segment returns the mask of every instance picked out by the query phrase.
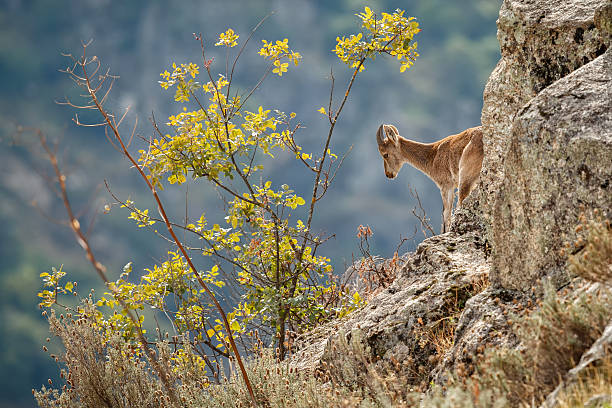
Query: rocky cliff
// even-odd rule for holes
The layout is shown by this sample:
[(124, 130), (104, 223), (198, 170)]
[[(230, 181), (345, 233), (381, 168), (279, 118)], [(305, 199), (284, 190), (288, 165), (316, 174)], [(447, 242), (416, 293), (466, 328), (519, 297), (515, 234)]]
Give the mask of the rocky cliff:
[[(357, 336), (377, 365), (392, 365), (399, 361), (398, 369), (411, 386), (425, 390), (433, 382), (443, 384), (451, 372), (470, 372), (484, 350), (493, 347), (513, 347), (519, 342), (511, 329), (511, 317), (539, 302), (543, 278), (548, 278), (559, 288), (571, 280), (566, 263), (568, 252), (562, 250), (565, 242), (575, 240), (579, 214), (596, 209), (610, 219), (612, 209), (612, 53), (609, 49), (612, 37), (612, 0), (504, 0), (497, 24), (502, 57), (486, 84), (482, 117), (485, 151), (480, 187), (466, 200), (464, 208), (456, 213), (451, 232), (424, 240), (413, 254), (406, 254), (396, 281), (369, 300), (367, 305), (344, 320), (330, 323), (299, 339), (292, 364), (302, 369), (315, 370), (327, 367), (339, 358), (337, 344)], [(603, 341), (610, 343), (611, 321)], [(439, 341), (450, 336), (452, 344), (441, 345)]]
[[(563, 260), (557, 254), (563, 240), (573, 238), (571, 231), (578, 219), (579, 207), (608, 209), (612, 208), (612, 166), (604, 164), (612, 162), (612, 103), (610, 54), (612, 3), (608, 0), (566, 1), (513, 1), (503, 2), (498, 23), (498, 34), (502, 57), (485, 87), (482, 120), (484, 132), (485, 157), (482, 174), (481, 206), (493, 252), (492, 281), (504, 287), (523, 290), (531, 287), (543, 275), (563, 275)], [(556, 276), (560, 282), (566, 277)]]

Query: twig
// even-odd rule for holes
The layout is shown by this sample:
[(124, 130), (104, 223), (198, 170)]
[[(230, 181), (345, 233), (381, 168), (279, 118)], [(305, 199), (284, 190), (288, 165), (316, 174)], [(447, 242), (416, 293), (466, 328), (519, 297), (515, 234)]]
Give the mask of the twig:
[(134, 315), (115, 288), (111, 285), (106, 275), (106, 267), (96, 259), (87, 238), (82, 232), (79, 221), (74, 214), (67, 194), (66, 183), (66, 177), (60, 170), (55, 153), (49, 147), (41, 130), (35, 130), (54, 170), (60, 189), (61, 197), (69, 219), (69, 225), (73, 232), (78, 243), (84, 250), (87, 258), (100, 278), (110, 290), (114, 292), (115, 297), (118, 301), (136, 328), (139, 341), (145, 352), (153, 368), (158, 374), (174, 405), (181, 406), (178, 398), (170, 382), (168, 373), (165, 370), (158, 362), (153, 351), (149, 346), (143, 332), (139, 321)]

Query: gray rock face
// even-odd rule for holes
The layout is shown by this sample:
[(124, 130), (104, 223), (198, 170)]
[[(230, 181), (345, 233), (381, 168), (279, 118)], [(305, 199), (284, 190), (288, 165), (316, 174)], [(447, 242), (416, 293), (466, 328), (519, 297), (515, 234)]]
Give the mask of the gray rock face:
[(508, 152), (512, 123), (518, 110), (539, 92), (554, 82), (604, 53), (610, 45), (612, 29), (609, 17), (612, 13), (612, 2), (608, 0), (504, 0), (498, 21), (498, 36), (502, 57), (490, 77), (483, 94), (484, 102), (482, 114), (483, 138), (485, 154), (481, 176), (481, 186), (478, 199), (474, 200), (473, 212), (483, 219), (479, 222), (491, 227), (496, 194), (505, 175), (504, 159)]
[(598, 208), (606, 212), (612, 211), (612, 50), (548, 87), (534, 98), (517, 114), (508, 141), (510, 145), (504, 163), (504, 178), (495, 197), (492, 211), (494, 221), (491, 226), (493, 246), (493, 270), (490, 279), (506, 288), (522, 290), (528, 289), (542, 276), (551, 276), (559, 283), (564, 280), (565, 258), (558, 254), (565, 240), (573, 240), (575, 228), (581, 208), (588, 210)]
[(527, 297), (522, 294), (499, 288), (489, 287), (482, 292), (475, 295), (466, 302), (466, 306), (459, 318), (455, 330), (453, 346), (446, 352), (441, 360), (433, 370), (431, 377), (436, 384), (442, 384), (446, 382), (448, 373), (454, 372), (460, 368), (466, 372), (472, 372), (475, 363), (488, 347), (506, 347), (511, 348), (517, 345), (518, 341), (508, 322), (508, 316), (518, 313), (518, 303), (526, 304)]

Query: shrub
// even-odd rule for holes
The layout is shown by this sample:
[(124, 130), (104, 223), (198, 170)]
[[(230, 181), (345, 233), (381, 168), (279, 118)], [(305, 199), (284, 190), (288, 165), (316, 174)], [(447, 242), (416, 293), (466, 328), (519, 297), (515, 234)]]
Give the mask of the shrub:
[[(78, 389), (68, 385), (62, 394), (45, 389), (36, 395), (41, 404), (70, 400), (86, 406), (106, 405), (181, 404), (193, 387), (207, 385), (207, 379), (219, 379), (223, 373), (217, 362), (226, 359), (237, 364), (251, 400), (262, 391), (252, 388), (240, 353), (250, 353), (259, 331), (266, 344), (275, 349), (281, 361), (290, 347), (294, 335), (326, 320), (343, 315), (364, 304), (358, 294), (349, 293), (335, 283), (329, 259), (317, 253), (325, 240), (310, 229), (317, 204), (325, 195), (342, 161), (330, 149), (333, 132), (357, 76), (365, 69), (365, 63), (385, 53), (394, 57), (403, 73), (418, 56), (413, 38), (420, 30), (414, 17), (405, 17), (403, 10), (377, 15), (368, 7), (358, 15), (361, 33), (337, 39), (334, 54), (353, 71), (339, 100), (335, 102), (333, 80), (327, 108), (318, 109), (330, 124), (318, 153), (305, 152), (296, 139), (301, 126), (296, 120), (297, 114), (252, 104), (251, 97), (271, 73), (282, 77), (291, 64), (298, 65), (302, 55), (289, 47), (288, 40), (264, 41), (258, 53), (268, 62), (268, 68), (250, 90), (241, 93), (234, 83), (234, 70), (255, 30), (236, 52), (239, 35), (230, 28), (220, 34), (215, 45), (227, 48), (227, 64), (215, 64), (201, 35), (194, 35), (201, 47), (202, 63), (175, 63), (161, 74), (160, 87), (172, 90), (178, 113), (169, 116), (165, 128), (153, 118), (153, 135), (137, 153), (131, 151), (130, 139), (119, 128), (128, 112), (116, 115), (105, 106), (116, 77), (102, 68), (99, 57), (89, 55), (89, 44), (83, 44), (81, 57), (71, 56), (72, 64), (64, 71), (84, 92), (81, 102), (66, 100), (65, 104), (76, 109), (97, 111), (101, 122), (85, 124), (75, 115), (77, 126), (104, 126), (107, 138), (138, 172), (157, 205), (151, 212), (128, 198), (113, 197), (116, 205), (127, 210), (137, 225), (160, 235), (160, 224), (174, 246), (160, 263), (135, 278), (130, 262), (116, 281), (109, 281), (106, 268), (97, 260), (68, 199), (65, 175), (61, 173), (55, 154), (40, 133), (40, 140), (53, 167), (72, 231), (108, 290), (100, 299), (88, 298), (79, 308), (70, 308), (57, 301), (61, 296), (74, 294), (74, 282), (60, 283), (66, 272), (61, 269), (41, 274), (45, 287), (39, 294), (42, 308), (60, 308), (71, 315), (69, 324), (61, 325), (52, 313), (49, 324), (66, 345), (65, 364), (69, 367), (68, 378)], [(159, 192), (186, 183), (188, 178), (210, 183), (217, 192), (226, 216), (220, 221), (210, 220), (204, 212), (182, 223), (170, 219)], [(312, 181), (312, 194), (306, 199), (264, 170), (264, 158), (278, 154), (293, 157)], [(171, 343), (147, 339), (143, 310), (151, 311), (167, 321), (177, 334)], [(303, 207), (303, 219), (295, 219), (299, 207)], [(236, 298), (226, 299), (229, 285)], [(89, 370), (95, 374), (90, 384), (86, 379)], [(179, 240), (176, 230), (183, 230), (185, 238)], [(184, 371), (192, 364), (199, 372)], [(81, 337), (71, 333), (82, 327)], [(106, 378), (116, 370), (117, 379)], [(124, 375), (134, 379), (131, 387)]]
[(539, 308), (518, 322), (517, 334), (520, 341), (520, 348), (516, 349), (503, 348), (489, 352), (478, 366), (472, 379), (480, 390), (491, 390), (505, 396), (511, 406), (540, 404), (546, 397), (560, 382), (565, 373), (577, 363), (582, 355), (601, 335), (604, 328), (612, 316), (612, 295), (606, 288), (596, 287), (584, 293), (573, 293), (561, 298), (553, 288), (547, 288), (543, 300), (539, 302)]
[(576, 232), (581, 235), (573, 245), (567, 244), (563, 252), (576, 250), (577, 252), (569, 256), (569, 270), (575, 274), (592, 281), (612, 285), (612, 228), (608, 219), (603, 219), (597, 210), (593, 218), (588, 220), (584, 213), (580, 217), (580, 222), (576, 228)]

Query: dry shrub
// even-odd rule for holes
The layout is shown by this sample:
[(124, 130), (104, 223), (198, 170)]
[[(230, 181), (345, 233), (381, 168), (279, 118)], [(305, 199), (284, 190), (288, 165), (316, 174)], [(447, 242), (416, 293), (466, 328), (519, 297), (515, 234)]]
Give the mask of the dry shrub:
[(502, 408), (511, 406), (500, 391), (492, 388), (488, 389), (480, 390), (478, 382), (470, 380), (459, 386), (458, 385), (445, 388), (435, 387), (420, 401), (419, 408)]
[[(60, 376), (66, 382), (61, 391), (44, 388), (34, 395), (40, 407), (117, 407), (126, 406), (137, 407), (164, 406), (167, 402), (163, 396), (163, 386), (148, 370), (147, 365), (137, 355), (138, 350), (118, 335), (105, 339), (99, 329), (95, 328), (93, 314), (73, 321), (70, 315), (57, 317), (52, 310), (49, 319), (51, 332), (60, 338), (66, 351), (62, 356), (51, 356), (57, 361), (63, 363)], [(91, 303), (84, 306), (93, 311)]]
[(612, 407), (612, 350), (608, 350), (606, 357), (599, 362), (599, 364), (587, 368), (583, 374), (578, 377), (577, 381), (564, 389), (558, 396), (556, 402), (559, 408), (581, 407), (594, 408), (607, 408)]
[[(95, 325), (95, 307), (85, 301), (83, 306), (86, 313), (75, 321), (70, 315), (57, 317), (52, 311), (48, 319), (52, 332), (59, 337), (66, 351), (58, 356), (51, 356), (62, 366), (61, 375), (64, 385), (57, 389), (44, 387), (39, 391), (33, 391), (40, 408), (103, 407), (173, 407), (161, 383), (141, 356), (138, 347), (115, 333), (109, 338)], [(371, 401), (367, 401), (352, 391), (345, 388), (326, 385), (313, 376), (298, 372), (286, 362), (279, 362), (271, 350), (263, 350), (247, 364), (247, 369), (259, 406), (272, 408), (279, 407), (328, 407), (381, 406)], [(230, 368), (232, 374), (223, 378), (220, 384), (211, 384), (199, 357), (189, 346), (189, 342), (183, 341), (180, 352), (172, 351), (167, 342), (158, 342), (154, 345), (159, 364), (171, 375), (170, 379), (183, 407), (252, 407), (252, 402), (241, 376)]]
[(566, 244), (564, 251), (578, 250), (579, 251), (568, 258), (569, 268), (571, 272), (591, 281), (607, 284), (612, 284), (612, 229), (609, 220), (604, 219), (600, 216), (598, 211), (594, 211), (595, 213), (594, 218), (588, 221), (585, 215), (581, 213), (579, 225), (576, 228), (576, 233), (583, 235), (572, 245)]
[(359, 403), (352, 406), (369, 406), (396, 407), (413, 406), (422, 396), (410, 384), (417, 384), (422, 375), (414, 371), (414, 361), (410, 358), (400, 361), (392, 359), (389, 361), (376, 359), (367, 345), (360, 330), (351, 331), (350, 336), (342, 332), (335, 338), (327, 359), (321, 363), (322, 367), (317, 373), (317, 377), (324, 383), (332, 385), (334, 389), (351, 390), (354, 401)]
[(344, 279), (346, 286), (350, 286), (350, 289), (359, 293), (361, 297), (368, 300), (387, 287), (395, 280), (403, 262), (398, 253), (405, 240), (403, 240), (399, 243), (394, 255), (391, 259), (383, 259), (377, 256), (371, 255), (369, 239), (373, 234), (372, 229), (368, 226), (359, 225), (357, 236), (359, 239), (359, 249), (362, 257), (358, 260), (353, 259), (352, 264), (345, 275)]
[(604, 288), (596, 287), (586, 293), (574, 294), (564, 298), (559, 297), (554, 289), (548, 288), (538, 310), (533, 312), (519, 323), (517, 332), (521, 342), (520, 349), (500, 349), (488, 353), (473, 378), (479, 385), (479, 389), (492, 389), (505, 394), (510, 406), (526, 406), (539, 405), (560, 382), (565, 373), (577, 363), (582, 355), (601, 335), (607, 323), (612, 316), (612, 294)]
[(472, 292), (472, 296), (476, 295), (476, 294), (480, 293), (490, 286), (489, 274), (488, 273), (485, 273), (474, 276), (471, 280)]

